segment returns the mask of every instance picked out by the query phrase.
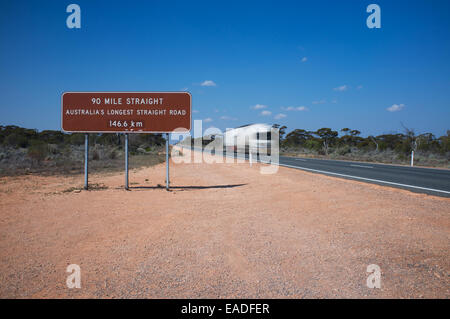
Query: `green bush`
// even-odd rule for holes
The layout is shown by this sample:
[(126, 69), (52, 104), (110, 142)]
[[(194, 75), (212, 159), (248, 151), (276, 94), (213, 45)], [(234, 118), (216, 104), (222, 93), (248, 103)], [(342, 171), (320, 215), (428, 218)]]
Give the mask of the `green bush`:
[(35, 143), (29, 147), (27, 153), (28, 156), (32, 159), (38, 163), (39, 163), (47, 157), (49, 153), (48, 149), (48, 145), (44, 143)]
[(18, 133), (14, 133), (12, 134), (7, 136), (4, 141), (5, 144), (14, 147), (20, 147), (24, 148), (28, 146), (29, 145), (29, 141), (28, 140), (25, 136), (17, 134)]
[(345, 145), (336, 149), (336, 153), (339, 155), (345, 155), (349, 153), (351, 153), (351, 147), (347, 145)]
[(113, 160), (117, 158), (117, 154), (115, 150), (112, 150), (109, 154), (109, 155), (108, 157)]
[(92, 160), (99, 160), (100, 158), (99, 152), (97, 150), (93, 150), (92, 155)]
[(77, 134), (72, 134), (70, 137), (70, 143), (74, 145), (80, 145), (84, 144), (85, 138), (84, 134), (76, 133)]

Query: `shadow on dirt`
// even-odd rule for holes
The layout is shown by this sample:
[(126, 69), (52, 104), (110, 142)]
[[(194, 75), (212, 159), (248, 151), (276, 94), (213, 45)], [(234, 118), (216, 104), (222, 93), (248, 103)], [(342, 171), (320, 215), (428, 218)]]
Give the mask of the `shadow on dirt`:
[[(216, 189), (233, 188), (243, 186), (248, 184), (231, 184), (229, 185), (221, 185), (201, 186), (170, 186), (170, 190), (181, 190), (200, 189)], [(158, 184), (157, 186), (132, 186), (128, 189), (132, 190), (136, 190), (155, 189), (165, 189), (165, 186), (163, 185)]]

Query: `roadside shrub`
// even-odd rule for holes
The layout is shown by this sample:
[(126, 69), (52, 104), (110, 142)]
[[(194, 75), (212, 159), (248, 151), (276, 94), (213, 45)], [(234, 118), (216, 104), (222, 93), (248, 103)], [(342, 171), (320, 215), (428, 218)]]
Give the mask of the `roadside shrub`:
[(4, 141), (6, 145), (8, 145), (14, 147), (19, 147), (24, 148), (28, 146), (29, 144), (28, 140), (25, 136), (14, 133), (7, 136)]
[(100, 158), (99, 152), (97, 150), (93, 150), (92, 155), (92, 160), (99, 160)]
[(58, 145), (54, 144), (48, 144), (48, 152), (53, 155), (56, 155), (60, 153)]
[(84, 140), (85, 140), (84, 134), (79, 133), (75, 133), (70, 136), (70, 143), (74, 145), (80, 145), (84, 144)]
[(42, 161), (48, 156), (48, 147), (46, 144), (42, 143), (35, 143), (29, 147), (27, 153), (27, 154), (31, 159), (39, 164)]
[[(320, 152), (322, 149), (322, 145), (320, 141), (314, 140), (309, 140), (304, 143), (305, 148), (313, 150), (318, 151)], [(323, 151), (322, 153), (324, 153)]]
[(351, 153), (351, 147), (347, 145), (345, 145), (336, 149), (336, 153), (339, 155), (345, 155), (349, 153)]
[(407, 160), (408, 159), (406, 155), (405, 157), (405, 154), (401, 153), (397, 155), (397, 159), (403, 162)]
[(109, 154), (109, 155), (108, 157), (113, 160), (117, 158), (117, 154), (115, 150), (112, 150)]

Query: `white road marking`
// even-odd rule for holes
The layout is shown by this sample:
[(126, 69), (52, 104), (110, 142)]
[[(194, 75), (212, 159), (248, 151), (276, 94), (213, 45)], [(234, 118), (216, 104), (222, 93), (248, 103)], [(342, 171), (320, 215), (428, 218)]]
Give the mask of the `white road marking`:
[[(432, 191), (441, 193), (450, 194), (450, 192), (448, 191), (441, 190), (423, 187), (392, 182), (361, 177), (348, 175), (325, 171), (306, 168), (298, 166), (294, 166), (285, 164), (278, 164), (279, 166), (283, 166), (287, 167), (300, 169), (315, 172), (322, 173), (339, 176), (352, 178), (355, 179), (363, 180), (381, 183), (392, 185), (400, 186), (417, 189)], [(272, 163), (266, 162), (262, 162), (266, 164), (270, 164)]]
[(305, 161), (305, 162), (308, 160), (296, 158), (295, 160), (300, 161)]
[(370, 168), (374, 168), (371, 166), (360, 165), (354, 164), (350, 164), (350, 166), (355, 167)]
[[(367, 178), (362, 177), (343, 174), (319, 170), (312, 169), (298, 166), (287, 165), (287, 164), (274, 163), (276, 165), (293, 168), (316, 172), (345, 177), (356, 179), (369, 181), (387, 184), (389, 185), (393, 185), (406, 187), (411, 188), (431, 191), (448, 194), (450, 194), (450, 192), (448, 191), (422, 187), (411, 185), (392, 182), (386, 181)], [(266, 164), (273, 164), (270, 162), (260, 160), (257, 161)]]

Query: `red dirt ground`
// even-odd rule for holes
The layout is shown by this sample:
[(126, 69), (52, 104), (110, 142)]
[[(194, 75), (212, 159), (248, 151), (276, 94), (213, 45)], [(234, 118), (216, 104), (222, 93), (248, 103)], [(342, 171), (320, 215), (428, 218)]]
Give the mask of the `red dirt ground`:
[[(20, 176), (0, 179), (0, 297), (7, 298), (325, 298), (450, 298), (449, 271), (450, 200), (391, 188), (319, 175), (282, 167), (273, 175), (260, 175), (259, 164), (251, 167), (247, 164), (171, 164), (171, 182), (176, 188), (169, 192), (155, 185), (164, 184), (165, 164), (130, 172), (131, 191), (122, 190), (123, 174), (95, 175), (90, 182), (104, 184), (108, 189), (87, 191), (69, 191), (72, 186), (82, 186), (83, 176), (60, 177)], [(77, 263), (81, 268), (81, 289), (69, 289), (66, 285), (66, 266)], [(369, 289), (366, 285), (368, 264), (378, 264), (382, 270), (381, 289)]]

